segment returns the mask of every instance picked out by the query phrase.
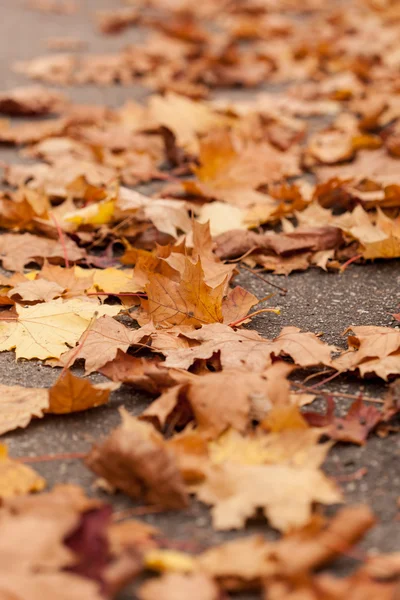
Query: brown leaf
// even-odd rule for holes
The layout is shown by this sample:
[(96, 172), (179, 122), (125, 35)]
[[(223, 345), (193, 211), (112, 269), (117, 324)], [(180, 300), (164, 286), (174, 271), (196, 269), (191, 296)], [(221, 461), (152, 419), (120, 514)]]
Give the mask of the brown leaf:
[(146, 287), (147, 300), (141, 300), (142, 307), (154, 324), (166, 327), (173, 325), (189, 325), (193, 327), (198, 327), (206, 323), (221, 322), (223, 318), (222, 313), (222, 301), (225, 285), (225, 281), (213, 289), (204, 282), (204, 272), (199, 259), (195, 264), (190, 259), (186, 257), (185, 266), (180, 282), (176, 282), (156, 273), (149, 275), (149, 283)]
[(254, 371), (262, 371), (271, 364), (271, 354), (273, 350), (270, 341), (263, 338), (255, 331), (242, 329), (236, 331), (227, 325), (216, 323), (203, 326), (198, 331), (181, 333), (181, 338), (187, 338), (191, 343), (191, 347), (175, 348), (168, 348), (163, 341), (155, 339), (152, 345), (154, 349), (163, 353), (166, 357), (165, 366), (170, 367), (187, 369), (198, 359), (209, 359), (219, 351), (222, 368), (227, 369), (246, 369)]
[(121, 410), (122, 424), (112, 432), (105, 442), (93, 447), (86, 459), (86, 463), (91, 470), (108, 481), (113, 486), (123, 491), (133, 498), (143, 498), (146, 502), (171, 509), (183, 508), (189, 504), (182, 478), (179, 472), (174, 455), (167, 447), (162, 437), (150, 424), (142, 422), (131, 416), (125, 410)]
[[(13, 271), (22, 271), (27, 264), (31, 262), (42, 263), (44, 258), (55, 260), (58, 262), (64, 262), (64, 247), (60, 242), (32, 235), (28, 233), (18, 235), (12, 234), (3, 234), (0, 238), (0, 256), (4, 268)], [(65, 239), (65, 244), (68, 260), (72, 262), (76, 262), (85, 256), (85, 252), (77, 247), (75, 243), (69, 239)]]
[(125, 352), (131, 345), (145, 343), (153, 329), (151, 326), (146, 326), (138, 330), (133, 330), (126, 327), (121, 323), (110, 317), (106, 315), (95, 320), (87, 331), (83, 333), (76, 348), (73, 348), (60, 357), (60, 364), (71, 366), (77, 359), (85, 359), (85, 374), (89, 374), (98, 370), (109, 362), (116, 358), (118, 350)]
[(250, 312), (251, 308), (259, 303), (257, 297), (240, 286), (237, 286), (230, 291), (222, 306), (223, 322), (229, 324), (241, 322), (244, 318)]
[(298, 228), (293, 233), (265, 234), (259, 234), (249, 231), (238, 230), (230, 231), (220, 235), (215, 239), (216, 247), (216, 254), (221, 258), (227, 259), (239, 257), (251, 251), (271, 252), (283, 257), (293, 253), (309, 251), (318, 251), (336, 248), (340, 246), (342, 242), (342, 234), (338, 228), (326, 226), (328, 227), (318, 227), (306, 229)]
[(257, 416), (263, 418), (274, 404), (281, 404), (290, 403), (290, 388), (286, 377), (288, 370), (286, 365), (276, 365), (262, 373), (253, 373), (239, 372), (227, 369), (221, 372), (198, 376), (177, 371), (171, 371), (171, 375), (180, 385), (165, 392), (147, 409), (142, 414), (143, 418), (157, 419), (158, 423), (162, 426), (170, 421), (173, 415), (180, 415), (180, 425), (184, 425), (194, 419), (199, 432), (210, 438), (214, 438), (230, 427), (242, 432), (248, 428), (251, 420)]
[(13, 116), (20, 115), (43, 115), (58, 112), (65, 107), (66, 99), (64, 95), (59, 92), (39, 86), (32, 86), (30, 87), (21, 87), (15, 88), (6, 92), (0, 93), (0, 113)]
[(110, 392), (118, 388), (118, 385), (108, 383), (96, 384), (92, 384), (87, 380), (74, 376), (69, 370), (64, 374), (62, 374), (55, 384), (48, 391), (49, 404), (46, 412), (54, 414), (65, 414), (73, 412), (79, 412), (105, 404), (109, 401)]

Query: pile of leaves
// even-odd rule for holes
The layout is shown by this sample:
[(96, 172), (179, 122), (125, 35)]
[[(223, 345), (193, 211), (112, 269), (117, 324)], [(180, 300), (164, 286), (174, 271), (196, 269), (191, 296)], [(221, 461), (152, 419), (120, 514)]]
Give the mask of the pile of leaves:
[[(259, 298), (234, 282), (241, 266), (259, 277), (262, 270), (281, 275), (314, 267), (339, 273), (354, 263), (400, 258), (400, 216), (398, 62), (399, 11), (396, 2), (353, 1), (343, 10), (318, 0), (296, 1), (171, 2), (164, 0), (138, 0), (130, 6), (97, 14), (96, 23), (103, 35), (115, 34), (129, 27), (146, 27), (144, 45), (125, 48), (116, 55), (48, 55), (14, 67), (41, 82), (64, 84), (141, 82), (155, 91), (143, 105), (131, 101), (118, 108), (75, 104), (62, 92), (35, 84), (0, 93), (0, 114), (25, 120), (1, 120), (0, 142), (17, 148), (22, 162), (2, 165), (4, 189), (0, 194), (0, 352), (15, 352), (16, 359), (39, 360), (60, 373), (51, 389), (0, 385), (0, 435), (29, 426), (33, 419), (84, 411), (106, 404), (121, 384), (145, 393), (149, 404), (137, 417), (121, 409), (121, 423), (81, 458), (110, 494), (119, 491), (158, 510), (183, 510), (196, 500), (208, 506), (215, 530), (245, 529), (249, 519), (262, 518), (283, 535), (275, 542), (249, 535), (193, 554), (175, 551), (156, 529), (137, 521), (119, 521), (109, 505), (86, 497), (81, 489), (64, 485), (42, 494), (46, 481), (22, 460), (10, 458), (4, 445), (0, 449), (0, 518), (3, 524), (0, 569), (0, 596), (24, 600), (27, 588), (31, 597), (110, 598), (131, 581), (150, 570), (161, 575), (140, 585), (140, 600), (178, 599), (223, 600), (231, 592), (255, 590), (272, 600), (394, 599), (400, 584), (399, 554), (362, 557), (353, 574), (339, 580), (318, 570), (350, 551), (376, 521), (368, 506), (344, 507), (332, 519), (324, 516), (323, 506), (343, 502), (341, 487), (321, 467), (336, 441), (363, 445), (374, 430), (383, 436), (395, 431), (399, 408), (400, 336), (397, 327), (348, 326), (347, 351), (328, 344), (319, 336), (291, 325), (269, 340), (251, 327), (253, 316), (280, 312), (269, 297)], [(389, 381), (384, 399), (374, 402), (357, 396), (346, 414), (338, 416), (332, 394), (327, 397), (325, 413), (306, 407), (317, 395), (297, 378), (312, 376), (317, 368), (329, 372), (329, 379), (345, 373)], [(267, 82), (290, 82), (284, 92), (252, 94), (251, 100), (237, 102), (211, 94), (216, 87), (260, 87)], [(31, 9), (68, 15), (78, 8), (73, 2), (30, 2)], [(80, 41), (66, 38), (53, 47), (81, 49)], [(95, 379), (77, 376), (73, 365), (84, 366), (85, 375), (97, 374)], [(322, 117), (326, 125), (315, 128), (314, 117)]]

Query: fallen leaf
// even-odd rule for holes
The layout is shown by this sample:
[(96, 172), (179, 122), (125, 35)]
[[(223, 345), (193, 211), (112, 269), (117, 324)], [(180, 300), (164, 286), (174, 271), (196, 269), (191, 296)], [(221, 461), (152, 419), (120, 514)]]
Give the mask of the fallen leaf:
[(201, 573), (187, 574), (187, 575), (169, 573), (156, 580), (148, 581), (142, 585), (138, 592), (138, 596), (140, 600), (185, 600), (189, 597), (195, 600), (218, 600), (220, 597), (220, 592), (216, 584), (211, 578), (206, 575)]
[(4, 268), (13, 271), (22, 271), (27, 264), (31, 262), (42, 264), (44, 258), (51, 260), (55, 259), (59, 262), (63, 262), (65, 254), (69, 261), (75, 262), (81, 259), (85, 256), (85, 252), (77, 247), (75, 243), (69, 239), (65, 239), (65, 245), (53, 240), (32, 235), (28, 233), (18, 235), (14, 234), (2, 234), (0, 238), (0, 256)]
[(39, 86), (32, 86), (30, 87), (23, 87), (15, 88), (7, 92), (0, 93), (0, 113), (14, 116), (18, 115), (43, 115), (58, 112), (65, 107), (66, 99), (64, 95), (59, 92)]
[(36, 388), (31, 388), (19, 386), (10, 386), (0, 385), (0, 435), (18, 428), (25, 428), (34, 417), (41, 418), (44, 412), (49, 406), (48, 389)]
[(108, 402), (111, 391), (117, 389), (118, 385), (108, 383), (92, 384), (87, 380), (74, 376), (69, 370), (64, 374), (62, 374), (55, 384), (49, 389), (48, 396), (48, 407), (45, 412), (56, 414), (67, 414), (75, 412), (79, 412), (102, 405)]
[(305, 525), (311, 517), (313, 504), (317, 502), (325, 504), (333, 504), (341, 501), (341, 495), (333, 482), (317, 469), (305, 466), (279, 465), (239, 465), (231, 463), (225, 463), (214, 467), (209, 471), (205, 482), (196, 487), (195, 494), (201, 501), (213, 506), (212, 515), (214, 527), (219, 530), (236, 529), (243, 527), (247, 519), (252, 517), (258, 509), (262, 509), (272, 526), (282, 531)]
[(142, 422), (131, 416), (125, 410), (121, 410), (122, 425), (115, 429), (103, 443), (93, 447), (86, 459), (87, 466), (97, 474), (105, 479), (113, 486), (123, 491), (133, 498), (143, 498), (146, 502), (170, 509), (184, 508), (188, 503), (187, 496), (181, 476), (178, 470), (174, 454), (167, 447), (162, 437), (150, 424)]
[(95, 320), (93, 324), (84, 332), (76, 347), (62, 354), (60, 358), (59, 364), (71, 366), (76, 360), (85, 359), (85, 373), (88, 374), (98, 370), (105, 365), (116, 358), (118, 350), (126, 352), (129, 346), (146, 342), (152, 331), (152, 326), (146, 326), (137, 330), (130, 329), (112, 318), (106, 314)]
[(119, 314), (120, 306), (113, 306), (101, 305), (76, 299), (64, 301), (58, 299), (46, 303), (28, 307), (17, 306), (17, 316), (16, 320), (0, 321), (0, 351), (16, 349), (16, 359), (23, 358), (31, 359), (36, 358), (45, 359), (50, 357), (59, 358), (68, 346), (74, 346), (91, 321), (95, 316), (112, 315)]
[(33, 492), (38, 492), (44, 489), (46, 484), (45, 480), (32, 469), (30, 467), (8, 457), (6, 447), (2, 445), (0, 447), (0, 498), (4, 499), (20, 495), (24, 495)]
[(59, 285), (55, 282), (48, 281), (44, 279), (35, 279), (37, 280), (23, 282), (16, 285), (8, 294), (10, 297), (19, 296), (20, 299), (29, 302), (47, 302), (63, 295), (64, 288)]

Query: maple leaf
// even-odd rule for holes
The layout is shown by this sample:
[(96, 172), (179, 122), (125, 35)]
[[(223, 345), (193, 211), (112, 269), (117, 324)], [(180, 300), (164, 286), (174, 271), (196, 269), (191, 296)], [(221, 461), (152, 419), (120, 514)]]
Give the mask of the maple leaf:
[(274, 404), (290, 403), (290, 391), (289, 384), (285, 377), (288, 372), (287, 365), (277, 365), (262, 373), (254, 373), (238, 372), (227, 369), (221, 372), (212, 373), (202, 376), (196, 376), (182, 371), (170, 371), (171, 375), (178, 385), (167, 390), (142, 413), (141, 417), (155, 421), (162, 427), (171, 420), (173, 415), (179, 414), (180, 418), (177, 424), (181, 426), (194, 419), (198, 427), (199, 432), (211, 438), (216, 437), (230, 427), (242, 432), (246, 430), (253, 418), (264, 417)]
[(42, 269), (37, 275), (37, 279), (43, 279), (46, 281), (55, 283), (63, 290), (62, 297), (66, 299), (76, 297), (80, 297), (84, 296), (86, 291), (93, 285), (93, 271), (84, 271), (84, 274), (80, 274), (80, 271), (78, 267), (65, 268), (57, 265), (53, 265), (46, 260), (45, 259)]
[(306, 420), (312, 425), (324, 428), (324, 433), (332, 439), (339, 441), (352, 443), (360, 445), (365, 444), (368, 436), (383, 419), (383, 413), (375, 407), (366, 405), (360, 396), (351, 406), (344, 417), (335, 417), (334, 410), (335, 406), (332, 398), (327, 398), (327, 410), (325, 415), (311, 412), (303, 413)]
[(332, 366), (331, 353), (337, 350), (336, 347), (328, 345), (323, 342), (314, 334), (310, 332), (301, 332), (300, 328), (292, 327), (284, 327), (278, 337), (273, 340), (273, 351), (276, 355), (283, 354), (289, 355), (297, 365), (304, 367), (313, 365), (324, 364), (328, 366)]
[(170, 600), (173, 598), (177, 600), (183, 600), (190, 597), (196, 598), (196, 600), (218, 600), (220, 597), (220, 592), (215, 582), (208, 576), (202, 573), (185, 574), (173, 573), (168, 573), (156, 580), (152, 580), (148, 581), (142, 585), (138, 592), (138, 596), (140, 600)]
[(41, 115), (56, 112), (65, 107), (66, 99), (64, 95), (54, 90), (49, 89), (39, 86), (18, 87), (0, 94), (0, 113), (10, 115)]
[(209, 470), (205, 482), (196, 487), (195, 492), (200, 500), (212, 506), (213, 525), (217, 529), (236, 529), (244, 526), (246, 519), (252, 517), (260, 507), (274, 528), (284, 531), (305, 525), (310, 520), (312, 505), (316, 502), (327, 504), (341, 502), (341, 495), (333, 482), (327, 479), (323, 473), (316, 468), (305, 466), (279, 465), (240, 465), (232, 463), (224, 463)]
[(179, 283), (168, 279), (161, 274), (149, 274), (149, 282), (145, 288), (148, 299), (141, 301), (142, 307), (154, 324), (169, 327), (173, 325), (189, 325), (197, 327), (205, 323), (222, 322), (223, 318), (222, 311), (222, 302), (225, 285), (225, 281), (213, 289), (204, 282), (204, 273), (199, 259), (195, 264), (190, 259), (185, 258), (185, 267)]
[(4, 499), (19, 495), (23, 495), (32, 492), (38, 492), (44, 489), (46, 484), (45, 480), (32, 469), (30, 467), (8, 457), (7, 449), (4, 445), (0, 445), (0, 498)]
[(17, 320), (0, 321), (0, 351), (16, 349), (16, 358), (37, 358), (44, 359), (52, 357), (59, 358), (66, 349), (67, 345), (74, 346), (94, 316), (115, 315), (121, 310), (119, 306), (100, 305), (75, 299), (64, 301), (60, 299), (29, 307), (17, 306)]
[[(189, 340), (190, 346), (176, 347), (167, 345), (164, 340), (155, 337), (152, 342), (152, 347), (166, 356), (165, 366), (173, 368), (180, 368), (187, 369), (198, 359), (209, 359), (216, 353), (220, 353), (221, 366), (225, 369), (248, 369), (254, 371), (262, 371), (272, 363), (271, 356), (272, 350), (270, 341), (263, 338), (256, 331), (240, 329), (236, 331), (227, 325), (216, 323), (205, 325), (193, 332), (182, 332), (179, 338)], [(197, 342), (196, 346), (192, 342)]]
[(168, 127), (176, 136), (178, 144), (190, 152), (197, 152), (198, 148), (198, 134), (205, 133), (214, 128), (231, 122), (228, 118), (221, 115), (201, 103), (192, 101), (185, 97), (172, 93), (168, 93), (165, 97), (157, 96), (151, 96), (149, 103), (149, 109), (150, 117), (154, 119), (157, 123)]
[(85, 359), (85, 373), (88, 374), (98, 370), (111, 361), (115, 359), (119, 350), (125, 352), (131, 345), (143, 343), (149, 338), (153, 330), (151, 324), (137, 330), (132, 330), (110, 317), (107, 314), (95, 320), (88, 330), (84, 332), (76, 347), (61, 355), (59, 365), (69, 365), (79, 359)]
[(48, 407), (45, 412), (56, 414), (66, 414), (74, 412), (79, 412), (105, 404), (109, 401), (110, 392), (118, 388), (118, 385), (110, 383), (92, 384), (87, 380), (74, 376), (69, 370), (61, 376), (48, 392)]
[(86, 459), (87, 466), (97, 474), (105, 479), (113, 486), (123, 491), (133, 498), (142, 498), (146, 501), (168, 508), (184, 508), (188, 502), (182, 479), (178, 469), (174, 455), (166, 445), (162, 437), (150, 424), (142, 422), (129, 415), (125, 410), (121, 410), (122, 425), (113, 431), (107, 439), (100, 445), (94, 446)]
[(16, 285), (8, 294), (10, 297), (19, 296), (20, 299), (29, 302), (47, 302), (63, 295), (64, 290), (61, 286), (54, 282), (48, 281), (44, 279), (35, 279), (37, 280), (23, 282)]
[(44, 411), (49, 407), (48, 390), (39, 388), (28, 388), (20, 386), (10, 386), (0, 385), (0, 435), (18, 428), (23, 428), (27, 426), (33, 417), (42, 417)]
[(350, 348), (355, 348), (355, 350), (350, 350), (343, 353), (333, 361), (333, 366), (339, 371), (350, 371), (358, 369), (362, 377), (369, 373), (373, 373), (385, 380), (392, 374), (396, 374), (400, 372), (400, 333), (397, 329), (388, 327), (366, 326), (350, 327), (350, 329), (356, 335), (348, 337), (348, 343)]
[[(268, 541), (261, 535), (254, 535), (227, 542), (204, 551), (197, 559), (200, 569), (217, 580), (226, 589), (236, 589), (260, 587), (262, 580), (273, 580), (277, 577), (290, 577), (306, 573), (310, 570), (320, 567), (341, 555), (343, 548), (351, 548), (375, 522), (374, 516), (368, 506), (361, 505), (342, 508), (334, 518), (326, 524), (316, 517), (303, 527), (274, 542)], [(342, 544), (338, 547), (337, 542), (340, 538)]]
[(13, 271), (23, 271), (24, 266), (30, 262), (37, 262), (42, 263), (44, 258), (51, 259), (55, 259), (61, 262), (65, 256), (72, 262), (78, 261), (85, 256), (85, 252), (76, 246), (72, 240), (66, 239), (64, 245), (54, 240), (42, 238), (28, 233), (18, 235), (14, 234), (3, 234), (0, 238), (0, 256), (4, 268)]

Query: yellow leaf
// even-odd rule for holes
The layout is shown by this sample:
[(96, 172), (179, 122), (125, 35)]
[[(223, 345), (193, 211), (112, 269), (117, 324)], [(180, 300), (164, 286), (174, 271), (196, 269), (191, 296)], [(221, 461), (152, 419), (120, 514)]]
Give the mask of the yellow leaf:
[(20, 427), (23, 428), (27, 426), (33, 417), (42, 417), (44, 410), (48, 408), (49, 401), (47, 389), (34, 388), (30, 388), (19, 386), (10, 386), (0, 385), (0, 435)]
[(78, 227), (81, 225), (85, 225), (89, 224), (94, 225), (101, 225), (109, 223), (111, 221), (114, 214), (115, 206), (115, 199), (110, 199), (94, 204), (89, 205), (84, 208), (65, 214), (63, 218), (66, 221), (74, 224)]
[(163, 572), (167, 571), (180, 572), (190, 572), (195, 569), (196, 565), (195, 559), (189, 555), (178, 551), (156, 549), (158, 550), (151, 550), (144, 555), (144, 563), (147, 568), (156, 571)]
[(7, 448), (1, 444), (0, 453), (0, 498), (7, 498), (19, 495), (23, 495), (32, 492), (38, 492), (44, 489), (46, 485), (46, 481), (31, 468), (17, 461), (12, 459), (7, 456)]
[(100, 305), (96, 303), (74, 299), (63, 302), (60, 298), (46, 303), (28, 307), (17, 306), (18, 318), (14, 321), (4, 322), (0, 321), (0, 351), (16, 349), (16, 358), (38, 359), (58, 358), (67, 350), (67, 346), (74, 346), (94, 316), (100, 316), (105, 315), (114, 316), (118, 314), (121, 308), (120, 306)]

